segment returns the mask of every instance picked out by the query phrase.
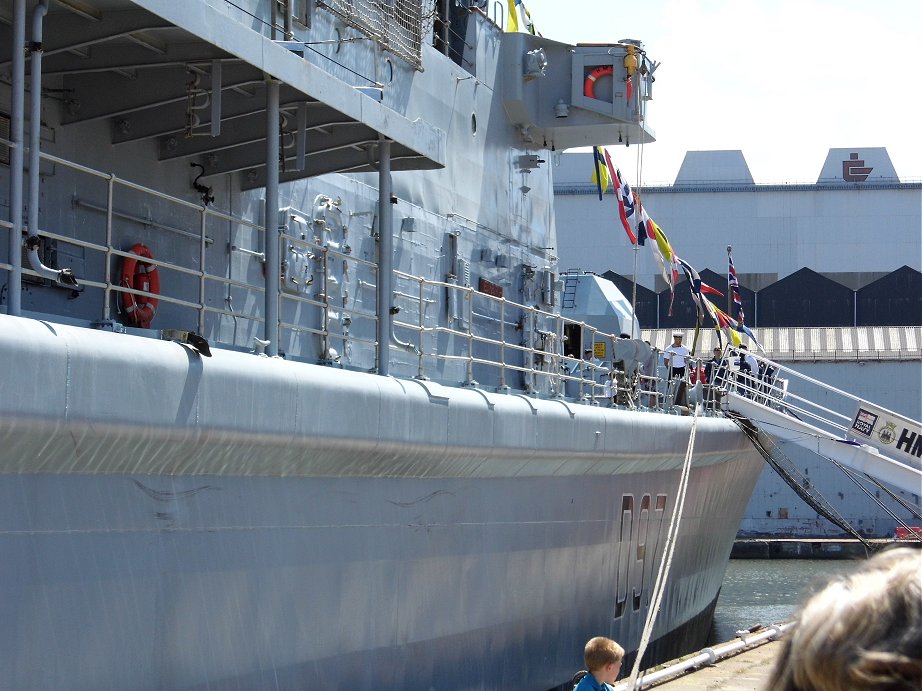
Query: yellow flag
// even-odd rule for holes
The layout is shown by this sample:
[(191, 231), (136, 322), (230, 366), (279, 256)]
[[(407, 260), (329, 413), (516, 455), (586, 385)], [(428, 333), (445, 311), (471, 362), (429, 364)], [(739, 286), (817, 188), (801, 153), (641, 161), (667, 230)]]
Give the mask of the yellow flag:
[(507, 23), (506, 32), (518, 32), (518, 13), (515, 0), (507, 0)]
[(593, 146), (594, 165), (590, 181), (597, 185), (601, 193), (607, 191), (611, 186), (611, 180), (607, 164), (602, 154), (600, 147)]
[(674, 260), (674, 252), (665, 234), (659, 226), (654, 221), (653, 223), (656, 234), (656, 242), (660, 251), (667, 263), (672, 263)]

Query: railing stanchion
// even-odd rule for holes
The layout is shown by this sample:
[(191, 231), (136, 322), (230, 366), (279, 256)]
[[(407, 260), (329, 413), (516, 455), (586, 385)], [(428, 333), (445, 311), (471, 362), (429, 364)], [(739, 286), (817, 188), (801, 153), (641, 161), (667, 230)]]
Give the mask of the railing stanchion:
[(206, 272), (206, 232), (207, 210), (203, 205), (201, 212), (200, 233), (200, 266), (199, 289), (200, 308), (198, 311), (198, 323), (199, 335), (205, 336), (205, 326)]
[(506, 301), (503, 297), (500, 301), (500, 332), (499, 337), (500, 343), (499, 382), (498, 391), (505, 391), (509, 388), (506, 382), (506, 353), (505, 349), (506, 345), (505, 332), (505, 311)]
[(473, 288), (469, 288), (465, 291), (468, 302), (468, 356), (467, 363), (466, 386), (476, 386), (477, 384), (473, 374), (474, 350), (473, 320), (474, 316), (473, 305), (475, 292)]
[(425, 306), (424, 297), (424, 291), (426, 280), (424, 277), (420, 277), (418, 282), (419, 286), (418, 307), (419, 326), (418, 335), (418, 343), (417, 347), (418, 353), (418, 372), (417, 377), (420, 379), (426, 379), (424, 365), (424, 333), (425, 329), (424, 310)]
[(112, 283), (111, 278), (112, 266), (111, 268), (112, 254), (113, 227), (114, 186), (115, 182), (115, 175), (110, 173), (107, 179), (106, 226), (106, 246), (104, 264), (104, 279), (105, 287), (103, 293), (103, 320), (107, 321), (111, 319), (111, 300), (112, 294), (111, 287)]

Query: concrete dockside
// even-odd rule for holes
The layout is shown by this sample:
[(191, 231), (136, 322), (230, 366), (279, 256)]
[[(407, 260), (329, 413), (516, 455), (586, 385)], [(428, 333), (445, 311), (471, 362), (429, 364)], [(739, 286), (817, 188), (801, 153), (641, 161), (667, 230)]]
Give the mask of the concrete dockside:
[(663, 689), (667, 691), (704, 691), (710, 689), (725, 691), (759, 691), (763, 689), (782, 645), (780, 641), (774, 640), (752, 648), (747, 649), (732, 657), (723, 659), (712, 665), (703, 666), (675, 678), (658, 683), (652, 688)]
[[(862, 542), (856, 539), (779, 538), (769, 539), (739, 539), (735, 541), (731, 555), (732, 559), (864, 559), (868, 556), (868, 550)], [(895, 541), (889, 539), (873, 539), (867, 541), (876, 551)]]

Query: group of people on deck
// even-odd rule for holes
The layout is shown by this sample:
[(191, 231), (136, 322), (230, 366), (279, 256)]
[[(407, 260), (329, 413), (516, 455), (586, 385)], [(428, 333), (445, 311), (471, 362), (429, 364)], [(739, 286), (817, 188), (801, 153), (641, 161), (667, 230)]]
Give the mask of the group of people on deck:
[[(706, 401), (717, 401), (717, 389), (731, 388), (735, 382), (738, 391), (746, 396), (752, 397), (755, 393), (770, 386), (774, 372), (748, 352), (748, 347), (744, 344), (730, 351), (730, 360), (726, 358), (721, 347), (714, 347), (712, 357), (702, 364), (697, 364), (689, 379), (693, 384), (699, 381), (704, 385)], [(633, 382), (625, 373), (623, 363), (612, 361), (610, 369), (596, 354), (593, 347), (586, 347), (580, 359), (567, 366), (565, 371), (572, 375), (602, 385), (602, 391), (595, 394), (598, 398), (609, 399), (612, 403), (627, 404)], [(672, 343), (663, 350), (663, 361), (669, 378), (681, 380), (676, 401), (684, 399), (684, 383), (691, 352), (683, 343), (684, 334), (675, 331)], [(656, 358), (651, 355), (652, 369), (648, 373), (644, 367), (639, 373), (648, 376), (655, 375)], [(622, 334), (618, 339), (629, 339), (628, 334)], [(587, 388), (582, 393), (586, 396), (591, 394)]]
[[(773, 373), (766, 366), (760, 364), (754, 356), (749, 353), (746, 344), (738, 346), (733, 363), (737, 372), (736, 379), (742, 394), (750, 396), (759, 389), (762, 381), (768, 382)], [(702, 372), (695, 373), (694, 381), (701, 380), (708, 390), (708, 399), (713, 400), (712, 388), (716, 386), (728, 387), (728, 378), (729, 362), (724, 358), (721, 347), (714, 347), (712, 357), (705, 362)], [(672, 378), (685, 379), (689, 350), (683, 343), (683, 334), (676, 331), (673, 335), (673, 343), (664, 350), (664, 362)]]

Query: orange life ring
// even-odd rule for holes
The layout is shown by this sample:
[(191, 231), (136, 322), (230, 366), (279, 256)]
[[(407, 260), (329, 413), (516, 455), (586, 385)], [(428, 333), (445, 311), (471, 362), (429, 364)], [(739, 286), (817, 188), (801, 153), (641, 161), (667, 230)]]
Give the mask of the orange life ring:
[(602, 65), (604, 66), (599, 66), (592, 70), (584, 82), (584, 96), (591, 98), (595, 98), (594, 91), (595, 83), (598, 78), (606, 75), (611, 76), (614, 74), (614, 67), (611, 65)]
[[(143, 259), (154, 259), (149, 248), (139, 242), (128, 250), (133, 256), (124, 257), (121, 272), (119, 285), (125, 287), (155, 295), (159, 295), (160, 289), (159, 277), (157, 266)], [(121, 299), (122, 307), (130, 323), (141, 328), (148, 328), (155, 315), (159, 302), (157, 298), (125, 292), (121, 292)]]

